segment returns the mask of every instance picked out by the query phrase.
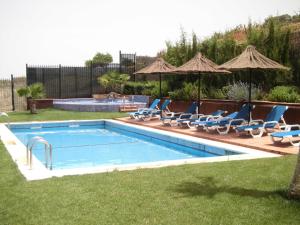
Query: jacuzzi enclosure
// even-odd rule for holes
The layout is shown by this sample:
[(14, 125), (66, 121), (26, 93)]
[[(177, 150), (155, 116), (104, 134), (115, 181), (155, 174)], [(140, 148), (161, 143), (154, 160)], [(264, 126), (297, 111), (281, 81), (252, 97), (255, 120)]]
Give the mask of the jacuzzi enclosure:
[(62, 109), (67, 110), (87, 112), (116, 112), (120, 111), (120, 107), (128, 106), (129, 107), (143, 108), (148, 106), (147, 105), (149, 100), (149, 96), (135, 95), (132, 95), (121, 98), (105, 98), (101, 99), (87, 98), (81, 98), (61, 99), (57, 99), (53, 100), (53, 104), (54, 108)]

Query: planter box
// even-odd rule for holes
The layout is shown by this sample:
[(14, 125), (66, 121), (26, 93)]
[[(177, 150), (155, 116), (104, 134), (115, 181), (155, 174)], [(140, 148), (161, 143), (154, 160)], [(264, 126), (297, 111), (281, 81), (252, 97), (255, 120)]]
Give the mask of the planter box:
[[(53, 99), (37, 99), (36, 102), (36, 108), (38, 109), (53, 108)], [(27, 99), (27, 110), (29, 110), (29, 102)]]

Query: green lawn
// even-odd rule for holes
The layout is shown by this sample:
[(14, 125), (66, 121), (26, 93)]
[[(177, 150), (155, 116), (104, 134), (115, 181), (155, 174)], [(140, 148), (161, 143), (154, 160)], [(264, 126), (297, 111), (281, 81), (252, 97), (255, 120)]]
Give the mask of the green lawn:
[[(288, 156), (279, 158), (242, 161), (223, 162), (160, 168), (156, 169), (143, 169), (125, 172), (117, 172), (89, 175), (73, 176), (28, 182), (21, 175), (2, 144), (0, 146), (0, 224), (23, 225), (32, 224), (36, 225), (57, 224), (166, 224), (228, 224), (232, 225), (247, 224), (299, 224), (300, 218), (300, 202), (287, 200), (285, 196), (295, 165), (296, 157)], [(93, 119), (103, 116), (111, 117), (107, 114), (91, 115), (87, 113), (73, 113), (50, 110), (35, 116), (34, 120), (57, 119)], [(16, 114), (11, 118), (16, 121), (31, 119), (21, 112), (20, 116)], [(55, 114), (59, 114), (59, 118), (55, 118)]]
[[(10, 120), (13, 122), (26, 121), (34, 121), (55, 120), (74, 120), (79, 119), (77, 120), (84, 119), (107, 119), (120, 117), (127, 116), (127, 114), (125, 113), (113, 112), (114, 113), (108, 112), (82, 112), (68, 111), (53, 109), (41, 109), (43, 110), (38, 110), (38, 114), (31, 114), (26, 111), (27, 112), (13, 112), (9, 113)], [(0, 117), (0, 122), (6, 122), (6, 118), (2, 117)]]

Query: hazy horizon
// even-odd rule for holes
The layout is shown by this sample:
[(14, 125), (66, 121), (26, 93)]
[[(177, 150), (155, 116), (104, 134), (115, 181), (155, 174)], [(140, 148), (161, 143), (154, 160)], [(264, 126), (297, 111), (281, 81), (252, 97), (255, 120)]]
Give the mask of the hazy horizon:
[(263, 1), (255, 0), (241, 3), (237, 0), (230, 0), (226, 1), (214, 0), (207, 2), (192, 0), (159, 0), (146, 1), (130, 0), (125, 1), (109, 0), (98, 1), (94, 0), (29, 0), (25, 1), (19, 0), (0, 0), (0, 7), (0, 78), (7, 77), (11, 74), (18, 75), (25, 75), (25, 63), (33, 65), (39, 64), (46, 65), (83, 65), (85, 60), (92, 58), (96, 52), (110, 53), (114, 57), (114, 62), (118, 62), (119, 49), (125, 53), (136, 53), (142, 55), (154, 56), (165, 47), (165, 42), (178, 40), (181, 26), (189, 35), (194, 31), (202, 40), (216, 32), (222, 32), (241, 24), (247, 24), (249, 20), (260, 23), (270, 16), (285, 14), (292, 15), (300, 11), (300, 0), (285, 0)]

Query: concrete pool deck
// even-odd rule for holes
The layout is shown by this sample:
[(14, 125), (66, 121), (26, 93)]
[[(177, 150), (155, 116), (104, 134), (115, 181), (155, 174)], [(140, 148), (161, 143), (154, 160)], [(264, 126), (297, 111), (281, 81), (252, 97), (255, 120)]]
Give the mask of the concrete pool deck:
[(216, 132), (212, 132), (208, 133), (205, 131), (199, 131), (195, 129), (183, 128), (176, 126), (163, 126), (161, 121), (159, 119), (155, 118), (149, 121), (139, 121), (132, 119), (128, 117), (118, 118), (117, 120), (128, 123), (158, 129), (192, 136), (215, 141), (226, 143), (254, 149), (284, 155), (294, 154), (298, 154), (298, 147), (291, 146), (289, 142), (285, 142), (279, 145), (273, 144), (270, 137), (266, 135), (260, 138), (253, 138), (249, 135), (238, 136), (234, 130), (227, 135), (220, 135)]

